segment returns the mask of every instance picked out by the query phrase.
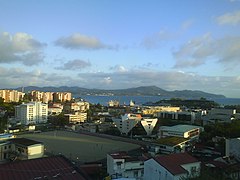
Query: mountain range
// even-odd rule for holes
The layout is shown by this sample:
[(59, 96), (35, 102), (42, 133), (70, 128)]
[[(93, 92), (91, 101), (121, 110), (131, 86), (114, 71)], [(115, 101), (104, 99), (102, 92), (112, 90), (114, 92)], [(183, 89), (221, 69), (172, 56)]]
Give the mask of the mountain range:
[[(71, 92), (75, 98), (76, 97), (77, 97), (85, 95), (105, 95), (126, 96), (162, 96), (172, 98), (181, 98), (194, 99), (198, 99), (202, 97), (205, 98), (225, 98), (225, 96), (224, 95), (214, 94), (196, 90), (182, 90), (168, 91), (160, 88), (156, 86), (143, 86), (134, 88), (122, 89), (113, 90), (95, 89), (91, 89), (83, 88), (75, 86), (71, 87), (66, 86), (56, 87), (50, 87), (52, 86), (46, 87), (28, 86), (23, 88), (25, 92), (36, 90), (46, 92)], [(20, 91), (23, 89), (21, 88), (20, 88), (15, 89)]]

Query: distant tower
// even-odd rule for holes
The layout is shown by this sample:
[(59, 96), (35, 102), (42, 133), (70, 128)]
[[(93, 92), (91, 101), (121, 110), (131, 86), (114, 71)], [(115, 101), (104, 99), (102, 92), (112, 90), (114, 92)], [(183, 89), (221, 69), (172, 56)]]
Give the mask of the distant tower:
[(24, 93), (24, 87), (22, 87), (22, 93)]

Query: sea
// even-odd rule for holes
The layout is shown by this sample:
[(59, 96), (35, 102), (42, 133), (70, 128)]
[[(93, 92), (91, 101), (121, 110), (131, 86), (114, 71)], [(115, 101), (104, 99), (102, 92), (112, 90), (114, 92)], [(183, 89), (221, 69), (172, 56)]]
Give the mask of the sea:
[[(147, 103), (156, 102), (165, 99), (170, 99), (169, 97), (157, 96), (103, 96), (85, 95), (86, 96), (73, 95), (74, 98), (80, 98), (92, 104), (96, 104), (107, 105), (109, 101), (113, 100), (120, 101), (118, 102), (122, 105), (129, 105), (130, 101), (132, 101), (136, 104), (134, 105), (141, 105)], [(227, 105), (240, 105), (240, 98), (213, 98), (211, 99), (207, 99), (210, 100), (214, 101), (217, 103), (222, 106)]]

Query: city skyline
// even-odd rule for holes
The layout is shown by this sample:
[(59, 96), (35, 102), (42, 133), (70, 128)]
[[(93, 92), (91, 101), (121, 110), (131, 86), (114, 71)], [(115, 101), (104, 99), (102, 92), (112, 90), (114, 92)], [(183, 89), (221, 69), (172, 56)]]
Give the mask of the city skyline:
[(116, 1), (107, 0), (99, 1), (95, 0), (85, 1), (81, 0), (37, 1), (24, 0), (20, 1), (12, 0), (6, 1), (0, 0), (0, 88), (13, 88), (25, 86), (75, 86), (102, 89), (120, 89), (154, 85), (167, 90), (197, 90), (217, 94), (222, 94), (228, 97), (240, 98), (239, 92), (240, 86), (240, 74), (238, 70), (240, 66), (240, 0), (231, 0), (193, 1), (189, 0), (179, 1), (175, 0), (169, 1), (160, 1), (156, 0), (146, 1), (128, 0)]

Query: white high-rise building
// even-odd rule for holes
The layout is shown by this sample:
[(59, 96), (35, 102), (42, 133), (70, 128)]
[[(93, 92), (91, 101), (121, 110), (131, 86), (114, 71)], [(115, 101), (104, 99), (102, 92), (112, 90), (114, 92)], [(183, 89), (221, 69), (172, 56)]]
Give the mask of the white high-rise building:
[(30, 124), (35, 124), (47, 122), (48, 109), (48, 105), (40, 102), (31, 102), (29, 103), (24, 103), (20, 105), (15, 107), (15, 115), (16, 121), (21, 122), (21, 124), (27, 125)]

